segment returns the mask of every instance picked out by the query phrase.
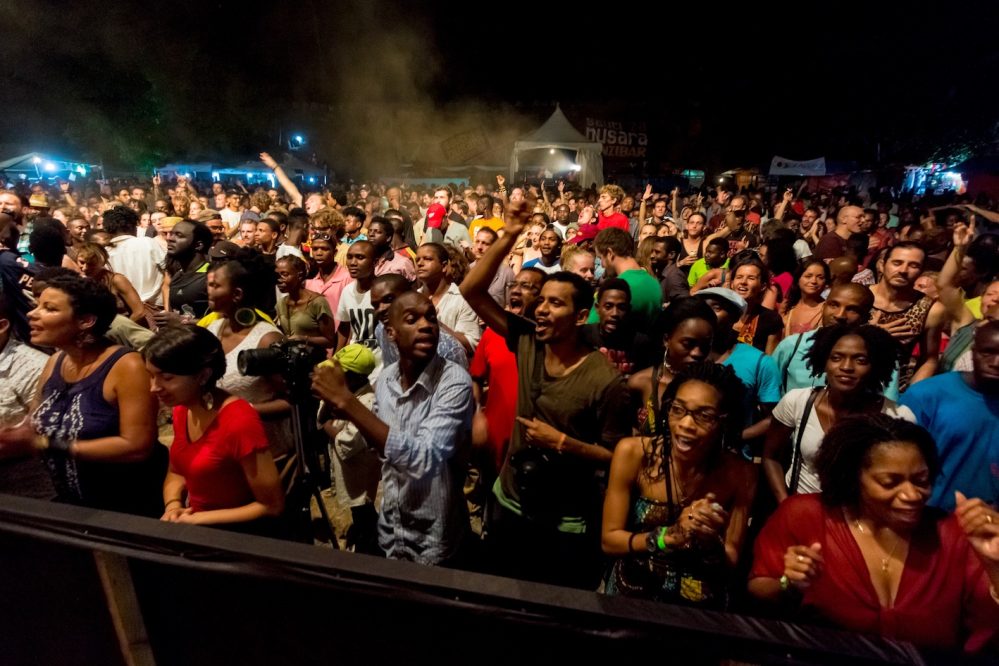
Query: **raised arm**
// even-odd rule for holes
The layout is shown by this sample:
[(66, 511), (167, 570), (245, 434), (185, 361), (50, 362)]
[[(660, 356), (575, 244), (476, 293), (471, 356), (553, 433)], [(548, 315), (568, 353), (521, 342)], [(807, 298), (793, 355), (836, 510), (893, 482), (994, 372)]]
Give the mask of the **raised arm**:
[(958, 282), (958, 278), (963, 261), (964, 254), (975, 234), (975, 216), (971, 215), (969, 225), (957, 224), (953, 231), (953, 248), (946, 260), (937, 278), (937, 285), (939, 292), (939, 303), (942, 303), (956, 327), (964, 326), (974, 320), (974, 316), (965, 308), (962, 292)]
[(491, 328), (499, 334), (505, 336), (507, 332), (506, 313), (492, 298), (487, 291), (500, 266), (512, 249), (530, 217), (530, 210), (526, 201), (521, 201), (506, 208), (504, 232), (469, 272), (460, 286), (462, 295), (478, 316)]
[(294, 206), (299, 207), (303, 206), (303, 196), (294, 183), (286, 174), (269, 153), (262, 152), (259, 157), (264, 164), (273, 171), (278, 181), (289, 196)]

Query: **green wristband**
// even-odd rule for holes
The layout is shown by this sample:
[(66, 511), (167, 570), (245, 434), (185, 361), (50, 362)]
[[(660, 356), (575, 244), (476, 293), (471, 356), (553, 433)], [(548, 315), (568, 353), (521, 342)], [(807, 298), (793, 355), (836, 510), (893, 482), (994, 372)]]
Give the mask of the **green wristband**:
[(663, 551), (667, 550), (667, 545), (665, 542), (665, 538), (668, 533), (668, 526), (664, 526), (659, 529), (657, 534), (656, 543), (658, 550)]

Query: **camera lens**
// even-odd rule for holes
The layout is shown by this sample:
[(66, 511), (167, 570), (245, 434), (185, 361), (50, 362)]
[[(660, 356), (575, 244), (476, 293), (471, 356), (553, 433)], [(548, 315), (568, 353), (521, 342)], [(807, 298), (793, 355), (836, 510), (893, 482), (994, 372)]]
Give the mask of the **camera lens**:
[(246, 376), (261, 376), (282, 373), (285, 367), (285, 355), (281, 347), (270, 347), (262, 349), (251, 349), (241, 351), (237, 358), (237, 367), (240, 373)]

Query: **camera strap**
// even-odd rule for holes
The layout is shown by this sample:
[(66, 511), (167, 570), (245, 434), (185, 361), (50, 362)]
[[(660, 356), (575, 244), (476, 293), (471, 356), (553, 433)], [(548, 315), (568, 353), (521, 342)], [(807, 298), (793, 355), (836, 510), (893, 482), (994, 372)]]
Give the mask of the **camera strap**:
[(804, 408), (803, 414), (799, 425), (792, 456), (791, 473), (790, 481), (788, 485), (788, 494), (796, 494), (799, 483), (802, 463), (801, 442), (815, 402), (823, 387), (815, 387), (811, 392)]

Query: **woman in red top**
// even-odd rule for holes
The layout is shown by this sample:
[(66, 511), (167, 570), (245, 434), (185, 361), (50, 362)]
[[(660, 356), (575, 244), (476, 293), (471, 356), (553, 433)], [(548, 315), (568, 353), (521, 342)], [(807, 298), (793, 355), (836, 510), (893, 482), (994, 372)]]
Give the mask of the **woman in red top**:
[(214, 386), (226, 369), (225, 355), (218, 339), (205, 328), (174, 325), (161, 328), (144, 349), (146, 366), (151, 375), (151, 391), (162, 403), (173, 408), (174, 439), (170, 452), (170, 466), (163, 488), (165, 511), (161, 519), (170, 522), (225, 526), (243, 531), (268, 532), (283, 509), (284, 496), (278, 475), (258, 413), (250, 404)]
[(976, 652), (988, 646), (997, 647), (999, 616), (999, 514), (979, 499), (968, 500), (959, 494), (955, 515), (945, 515), (925, 506), (939, 468), (934, 441), (922, 427), (883, 415), (846, 418), (828, 432), (817, 455), (816, 466), (823, 491), (789, 497), (769, 520), (757, 539), (749, 592), (758, 598), (800, 608), (798, 618), (815, 616), (843, 628), (912, 642), (918, 646)]

